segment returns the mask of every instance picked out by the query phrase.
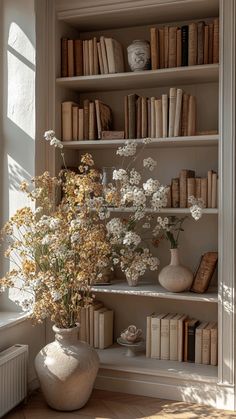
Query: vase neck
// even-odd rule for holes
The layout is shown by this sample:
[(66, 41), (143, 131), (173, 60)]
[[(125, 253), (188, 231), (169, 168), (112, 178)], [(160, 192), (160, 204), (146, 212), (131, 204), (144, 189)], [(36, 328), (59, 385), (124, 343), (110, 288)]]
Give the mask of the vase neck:
[(178, 248), (172, 248), (174, 249), (170, 249), (171, 255), (171, 260), (170, 265), (174, 265), (175, 266), (180, 264), (179, 257), (179, 253)]
[(59, 328), (55, 326), (53, 326), (53, 330), (55, 333), (55, 340), (61, 343), (63, 342), (76, 343), (78, 340), (79, 326), (73, 327), (75, 328), (63, 329)]

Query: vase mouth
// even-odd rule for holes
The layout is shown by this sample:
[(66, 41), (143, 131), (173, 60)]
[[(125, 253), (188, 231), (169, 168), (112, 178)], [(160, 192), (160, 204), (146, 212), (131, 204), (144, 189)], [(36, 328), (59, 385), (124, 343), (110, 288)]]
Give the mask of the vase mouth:
[(75, 326), (71, 328), (60, 328), (55, 325), (54, 324), (52, 328), (55, 333), (66, 336), (67, 335), (71, 334), (72, 333), (79, 332), (80, 326), (79, 322), (78, 324), (77, 322), (76, 326)]

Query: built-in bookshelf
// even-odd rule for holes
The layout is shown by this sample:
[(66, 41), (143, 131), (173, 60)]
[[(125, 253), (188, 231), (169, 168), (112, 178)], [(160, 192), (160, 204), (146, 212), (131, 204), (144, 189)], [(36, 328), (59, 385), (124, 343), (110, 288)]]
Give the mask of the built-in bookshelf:
[[(232, 25), (230, 18), (234, 9), (232, 0), (226, 4), (223, 0), (183, 1), (174, 0), (170, 2), (159, 0), (116, 2), (108, 4), (92, 1), (89, 9), (84, 1), (82, 8), (79, 0), (70, 1), (56, 0), (56, 9), (50, 17), (55, 20), (55, 31), (52, 46), (52, 66), (55, 70), (51, 84), (56, 87), (52, 92), (52, 113), (50, 127), (55, 129), (57, 137), (61, 139), (61, 102), (70, 100), (82, 104), (84, 99), (93, 100), (98, 99), (111, 106), (114, 118), (114, 129), (124, 131), (123, 96), (133, 93), (148, 97), (169, 93), (170, 87), (183, 88), (197, 99), (197, 132), (216, 131), (220, 133), (182, 137), (154, 138), (145, 150), (145, 156), (157, 157), (158, 165), (154, 175), (165, 185), (183, 168), (194, 169), (201, 177), (210, 169), (218, 173), (220, 182), (219, 193), (219, 208), (208, 208), (203, 211), (203, 217), (198, 223), (190, 219), (187, 225), (180, 244), (181, 256), (184, 264), (195, 270), (202, 253), (212, 250), (219, 251), (218, 277), (214, 277), (212, 286), (205, 294), (198, 294), (190, 292), (174, 294), (166, 291), (158, 284), (157, 275), (146, 275), (137, 287), (130, 288), (124, 281), (113, 282), (109, 285), (93, 286), (93, 291), (97, 299), (114, 311), (114, 343), (122, 330), (134, 323), (145, 331), (146, 317), (151, 311), (162, 312), (184, 313), (204, 321), (219, 321), (219, 367), (180, 362), (162, 361), (146, 358), (143, 351), (133, 358), (125, 357), (123, 348), (116, 345), (98, 352), (101, 364), (96, 384), (97, 388), (182, 400), (195, 401), (221, 407), (234, 408), (234, 391), (228, 389), (234, 384), (233, 369), (233, 297), (230, 291), (232, 284), (232, 254), (228, 242), (232, 236), (224, 214), (227, 205), (232, 207), (230, 188), (232, 192), (233, 142), (226, 137), (231, 135), (229, 129), (232, 113), (229, 109), (226, 117), (226, 94), (230, 95), (233, 91), (231, 78), (226, 84), (225, 65), (232, 65), (231, 58), (233, 49), (230, 45), (219, 64), (210, 64), (134, 72), (128, 71), (126, 56), (126, 72), (122, 73), (61, 78), (61, 38), (82, 39), (102, 36), (115, 37), (125, 48), (135, 39), (149, 39), (150, 28), (156, 25), (182, 25), (193, 21), (210, 19), (219, 16), (221, 36), (226, 33), (230, 36)], [(64, 141), (64, 151), (71, 166), (77, 165), (81, 154), (87, 150), (93, 155), (97, 167), (112, 166), (118, 167), (119, 162), (114, 149), (124, 144), (124, 140), (111, 140)], [(161, 267), (169, 263), (168, 245), (162, 245), (158, 251)], [(164, 208), (160, 213), (174, 215), (189, 215), (189, 208)], [(59, 154), (55, 152), (50, 161), (55, 174), (61, 166)], [(133, 208), (110, 208), (111, 213), (123, 216)], [(231, 209), (227, 216), (234, 222)], [(141, 146), (142, 140), (136, 139), (137, 144)], [(226, 29), (226, 18), (229, 22)], [(228, 320), (230, 327), (226, 328)]]

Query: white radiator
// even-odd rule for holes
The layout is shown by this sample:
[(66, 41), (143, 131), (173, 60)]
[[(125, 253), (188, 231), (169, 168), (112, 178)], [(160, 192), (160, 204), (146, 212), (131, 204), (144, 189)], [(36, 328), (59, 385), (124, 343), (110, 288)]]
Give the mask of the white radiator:
[(26, 398), (27, 392), (27, 375), (28, 353), (28, 345), (15, 345), (1, 352), (0, 353), (0, 418), (22, 401)]

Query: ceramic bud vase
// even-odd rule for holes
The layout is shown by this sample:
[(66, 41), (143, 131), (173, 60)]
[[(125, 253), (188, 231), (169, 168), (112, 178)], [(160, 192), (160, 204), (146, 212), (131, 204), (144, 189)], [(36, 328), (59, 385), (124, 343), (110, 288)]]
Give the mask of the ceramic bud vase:
[(60, 329), (55, 326), (52, 327), (55, 333), (55, 341), (45, 346), (37, 355), (35, 361), (35, 366), (36, 370), (43, 394), (49, 406), (57, 410), (64, 411), (72, 411), (82, 408), (87, 402), (91, 394), (99, 365), (99, 359), (95, 350), (86, 343), (78, 340), (79, 326), (69, 329)]
[(138, 71), (149, 70), (150, 68), (151, 61), (150, 60), (150, 44), (148, 41), (144, 40), (134, 40), (131, 45), (129, 45), (127, 49), (128, 53), (128, 62), (131, 70), (134, 71)]
[(162, 287), (171, 292), (180, 292), (187, 291), (191, 287), (193, 279), (193, 273), (188, 268), (181, 265), (179, 259), (179, 253), (178, 248), (173, 248), (175, 249), (170, 249), (171, 255), (171, 263), (162, 269), (159, 275), (159, 281)]

